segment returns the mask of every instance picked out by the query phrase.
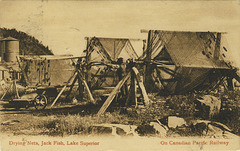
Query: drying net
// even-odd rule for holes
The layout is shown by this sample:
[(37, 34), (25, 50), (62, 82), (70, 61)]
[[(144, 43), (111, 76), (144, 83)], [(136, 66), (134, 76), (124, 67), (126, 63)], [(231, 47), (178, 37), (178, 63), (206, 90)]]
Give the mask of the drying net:
[(162, 50), (166, 49), (174, 63), (178, 66), (192, 67), (215, 68), (228, 68), (224, 60), (222, 51), (218, 51), (220, 52), (218, 60), (214, 59), (214, 51), (216, 48), (216, 44), (219, 43), (220, 50), (226, 47), (221, 45), (221, 37), (217, 39), (217, 33), (213, 32), (187, 32), (167, 31), (163, 31), (155, 30), (151, 32), (146, 50), (141, 57), (142, 58), (146, 57), (150, 52), (151, 56), (151, 60), (157, 58)]

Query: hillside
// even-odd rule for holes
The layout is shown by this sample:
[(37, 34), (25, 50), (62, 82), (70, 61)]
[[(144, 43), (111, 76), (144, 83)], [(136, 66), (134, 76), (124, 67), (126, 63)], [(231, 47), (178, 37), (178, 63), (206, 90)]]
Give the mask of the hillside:
[(34, 37), (23, 32), (19, 31), (18, 31), (15, 29), (0, 28), (0, 37), (1, 37), (5, 38), (10, 36), (11, 37), (15, 38), (19, 40), (20, 54), (31, 55), (53, 55), (52, 51), (47, 47), (49, 46), (45, 46)]

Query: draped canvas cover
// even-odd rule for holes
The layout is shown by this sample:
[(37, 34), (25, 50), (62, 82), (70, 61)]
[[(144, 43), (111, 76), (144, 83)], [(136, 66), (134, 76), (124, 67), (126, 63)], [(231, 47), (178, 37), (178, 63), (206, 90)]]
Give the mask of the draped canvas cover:
[[(92, 37), (90, 41), (90, 46), (91, 48), (89, 56), (91, 57), (90, 61), (103, 61), (103, 60), (107, 62), (117, 61), (118, 58), (123, 58), (124, 61), (130, 58), (132, 59), (136, 59), (141, 55), (142, 55), (143, 50), (142, 49), (143, 42), (140, 40), (123, 39), (115, 38), (106, 38)], [(138, 47), (141, 46), (140, 48)]]
[[(228, 64), (226, 57), (228, 52), (226, 43), (223, 39), (224, 35), (222, 33), (210, 32), (192, 32), (172, 31), (150, 30), (149, 34), (147, 47), (141, 58), (150, 59), (165, 65), (162, 67), (159, 66), (155, 69), (148, 69), (148, 72), (152, 71), (156, 72), (155, 80), (158, 79), (163, 87), (170, 93), (181, 93), (190, 91), (198, 87), (208, 84), (209, 85), (215, 83), (223, 77), (231, 68)], [(151, 82), (146, 81), (146, 85)], [(147, 68), (151, 68), (150, 66)]]
[[(138, 39), (115, 38), (114, 38), (93, 37), (89, 39), (87, 54), (88, 63), (95, 62), (100, 62), (107, 63), (116, 64), (119, 58), (121, 58), (125, 63), (127, 59), (138, 59), (141, 54), (142, 56), (143, 48), (143, 41)], [(99, 65), (97, 66), (91, 66), (91, 69), (89, 69), (88, 79), (90, 84), (89, 84), (92, 89), (97, 89), (103, 87), (109, 87), (114, 86), (118, 83), (119, 79), (117, 73), (117, 69), (113, 69), (112, 67), (104, 65)]]
[(164, 47), (165, 47), (171, 58), (175, 64), (175, 65), (180, 66), (192, 67), (211, 68), (228, 68), (226, 64), (225, 63), (224, 58), (226, 51), (226, 46), (223, 45), (222, 41), (221, 40), (220, 47), (220, 54), (219, 58), (215, 60), (213, 59), (214, 51), (217, 39), (216, 32), (190, 32), (166, 31), (162, 31), (156, 30), (152, 32), (147, 49), (151, 49), (152, 53), (152, 59), (154, 59), (161, 51)]

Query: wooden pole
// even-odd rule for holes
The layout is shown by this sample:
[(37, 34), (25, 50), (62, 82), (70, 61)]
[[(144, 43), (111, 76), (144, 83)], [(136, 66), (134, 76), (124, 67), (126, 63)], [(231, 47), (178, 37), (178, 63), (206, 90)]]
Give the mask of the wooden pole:
[(137, 82), (141, 90), (144, 100), (145, 105), (148, 106), (149, 106), (150, 101), (149, 100), (146, 90), (143, 83), (143, 79), (141, 75), (140, 77), (140, 74), (137, 69), (138, 68), (134, 67), (132, 69), (134, 72), (135, 73)]
[(68, 93), (69, 94), (67, 94), (65, 99), (67, 99), (69, 96), (73, 88), (75, 83), (76, 83), (77, 79), (77, 77), (75, 77), (70, 87), (70, 89)]
[(24, 78), (27, 86), (28, 86), (29, 83), (28, 78), (25, 72), (24, 71), (23, 67), (20, 65), (19, 57), (17, 56), (16, 55), (17, 61), (18, 63)]
[(128, 73), (117, 85), (110, 94), (109, 96), (100, 109), (97, 114), (98, 115), (100, 115), (104, 113), (113, 100), (116, 95), (117, 94), (118, 94), (121, 88), (124, 84), (129, 78), (131, 76), (131, 72), (128, 72)]
[(137, 89), (136, 88), (135, 75), (133, 71), (131, 71), (131, 83), (128, 95), (126, 101), (125, 105), (127, 106), (128, 105), (133, 102), (135, 102), (136, 103), (136, 107), (137, 107), (137, 102), (136, 93)]
[(83, 100), (83, 97), (84, 87), (82, 83), (82, 79), (81, 81), (80, 76), (77, 76), (78, 82), (78, 86), (79, 96), (79, 100)]
[(234, 89), (233, 86), (233, 78), (231, 77), (227, 77), (227, 86), (228, 90), (233, 90)]
[(152, 40), (153, 36), (153, 31), (151, 30), (149, 30), (148, 35), (148, 39), (146, 52), (146, 56), (145, 61), (146, 61), (144, 77), (144, 82), (146, 87), (149, 93), (151, 91), (152, 87), (151, 72), (152, 74), (152, 67), (150, 63), (151, 62), (152, 50), (153, 38)]
[(63, 92), (66, 88), (68, 84), (72, 79), (73, 78), (77, 75), (77, 72), (74, 72), (73, 76), (71, 76), (65, 85), (59, 93), (57, 97), (55, 99), (50, 107), (51, 109), (53, 106), (57, 101)]

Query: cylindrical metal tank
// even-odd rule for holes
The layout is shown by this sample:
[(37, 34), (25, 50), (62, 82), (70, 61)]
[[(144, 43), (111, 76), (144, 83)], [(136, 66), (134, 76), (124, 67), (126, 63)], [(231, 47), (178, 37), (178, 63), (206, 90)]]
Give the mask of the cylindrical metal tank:
[(4, 58), (5, 61), (8, 62), (16, 62), (17, 60), (16, 56), (20, 54), (18, 53), (5, 53)]
[(4, 42), (4, 60), (7, 62), (13, 62), (17, 61), (16, 58), (17, 55), (19, 55), (19, 41), (17, 39), (10, 37), (6, 38), (1, 41)]

